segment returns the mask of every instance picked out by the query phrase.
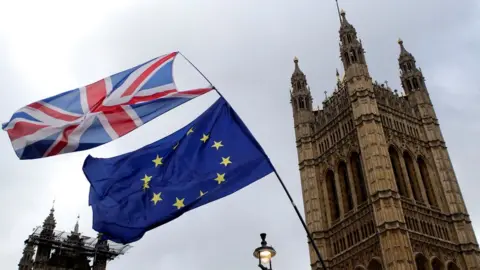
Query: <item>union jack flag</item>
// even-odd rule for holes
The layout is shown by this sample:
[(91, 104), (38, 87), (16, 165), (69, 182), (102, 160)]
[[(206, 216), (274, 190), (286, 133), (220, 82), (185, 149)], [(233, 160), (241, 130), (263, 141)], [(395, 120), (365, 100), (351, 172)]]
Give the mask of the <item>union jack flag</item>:
[(100, 80), (89, 85), (72, 90), (35, 102), (20, 109), (13, 114), (9, 122), (3, 124), (3, 128), (8, 134), (17, 156), (21, 159), (35, 159), (89, 149), (106, 143), (125, 135), (135, 129), (170, 110), (194, 98), (212, 90), (212, 88), (204, 88), (186, 91), (177, 91), (173, 77), (173, 63), (178, 52), (173, 52), (153, 59), (145, 63)]

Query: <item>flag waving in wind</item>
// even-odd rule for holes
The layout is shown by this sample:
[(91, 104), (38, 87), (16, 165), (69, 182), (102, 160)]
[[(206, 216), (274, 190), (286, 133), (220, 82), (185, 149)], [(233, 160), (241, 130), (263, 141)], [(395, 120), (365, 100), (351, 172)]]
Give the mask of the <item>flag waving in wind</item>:
[(3, 128), (8, 134), (15, 152), (20, 159), (33, 159), (89, 149), (106, 143), (119, 138), (153, 119), (178, 106), (190, 100), (211, 90), (211, 88), (205, 88), (186, 91), (178, 91), (173, 80), (173, 62), (179, 52), (173, 52), (153, 59), (145, 63), (103, 79), (89, 85), (65, 92), (30, 104), (20, 109), (14, 113), (9, 122), (3, 124)]
[(88, 156), (84, 163), (83, 170), (91, 185), (89, 202), (93, 211), (93, 229), (101, 233), (107, 239), (120, 243), (129, 243), (139, 240), (148, 231), (169, 222), (198, 207), (223, 198), (240, 190), (273, 172), (274, 168), (259, 144), (235, 112), (221, 96), (213, 105), (188, 125), (166, 137), (132, 152), (110, 158), (96, 158)]

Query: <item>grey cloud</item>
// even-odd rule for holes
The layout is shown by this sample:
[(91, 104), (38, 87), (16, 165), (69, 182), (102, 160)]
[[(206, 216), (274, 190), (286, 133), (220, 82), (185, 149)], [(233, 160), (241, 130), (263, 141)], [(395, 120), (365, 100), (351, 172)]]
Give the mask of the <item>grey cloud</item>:
[[(96, 23), (84, 31), (72, 23), (89, 19), (88, 13), (82, 16), (75, 15), (76, 9), (61, 4), (55, 12), (51, 6), (37, 12), (44, 12), (44, 21), (58, 12), (68, 13), (60, 18), (72, 18), (58, 23), (80, 31), (77, 37), (73, 34), (62, 40), (62, 35), (69, 32), (60, 26), (42, 29), (40, 22), (31, 21), (21, 34), (27, 36), (35, 32), (49, 38), (41, 41), (41, 48), (34, 40), (22, 47), (25, 51), (20, 51), (8, 44), (18, 22), (32, 19), (21, 12), (19, 7), (1, 7), (0, 16), (15, 13), (10, 22), (0, 24), (0, 66), (1, 98), (0, 119), (5, 122), (14, 110), (32, 101), (94, 81), (172, 50), (180, 50), (205, 73), (222, 92), (246, 123), (270, 156), (302, 212), (302, 200), (289, 95), (290, 77), (293, 70), (293, 57), (298, 56), (314, 95), (314, 103), (320, 105), (326, 91), (331, 92), (335, 84), (335, 68), (342, 70), (338, 46), (338, 20), (334, 1), (209, 1), (118, 1), (110, 7), (97, 7), (89, 2), (74, 4), (86, 11), (97, 8), (90, 19)], [(462, 5), (449, 1), (345, 1), (340, 2), (363, 41), (372, 77), (381, 82), (388, 79), (390, 87), (400, 89), (397, 60), (399, 49), (396, 40), (401, 37), (424, 71), (427, 82), (471, 217), (476, 228), (480, 226), (478, 171), (480, 126), (478, 60), (480, 13), (478, 1), (462, 1)], [(268, 241), (279, 251), (274, 263), (276, 269), (309, 269), (309, 258), (305, 233), (275, 177), (271, 175), (231, 196), (191, 212), (168, 224), (148, 233), (124, 256), (112, 262), (109, 269), (203, 269), (253, 269), (257, 266), (251, 252), (260, 243), (259, 233), (266, 232)], [(32, 161), (18, 161), (4, 132), (0, 143), (2, 176), (0, 238), (4, 241), (0, 253), (3, 268), (14, 269), (20, 258), (24, 240), (35, 225), (40, 225), (48, 213), (53, 197), (57, 198), (56, 213), (58, 228), (72, 230), (78, 212), (81, 231), (88, 235), (96, 235), (91, 229), (91, 211), (87, 205), (88, 185), (81, 171), (81, 164), (88, 153), (97, 156), (110, 156), (135, 149), (175, 130), (192, 119), (213, 100), (213, 96), (200, 98), (116, 141), (91, 151)], [(25, 72), (27, 63), (19, 56), (42, 54), (42, 48), (49, 44), (66, 46), (63, 61), (58, 60), (54, 51), (47, 52), (53, 63), (65, 63), (60, 66), (31, 62), (38, 70), (38, 77)], [(206, 83), (179, 58), (175, 76), (181, 88), (187, 88)], [(58, 74), (67, 74), (59, 79)]]

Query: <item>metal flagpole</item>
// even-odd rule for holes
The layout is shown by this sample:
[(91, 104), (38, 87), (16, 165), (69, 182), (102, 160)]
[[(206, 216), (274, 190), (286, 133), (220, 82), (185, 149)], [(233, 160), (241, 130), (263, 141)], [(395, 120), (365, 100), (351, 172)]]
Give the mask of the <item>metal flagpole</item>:
[[(274, 172), (282, 187), (290, 201), (307, 234), (308, 239), (314, 250), (323, 269), (327, 269), (317, 246), (313, 239), (312, 235), (309, 230), (305, 222), (293, 200), (287, 188), (284, 183), (268, 156), (265, 155), (268, 161), (274, 170)], [(224, 98), (222, 94), (219, 91), (203, 73), (184, 55), (180, 52), (178, 53), (199, 73), (210, 85), (217, 93), (220, 97)]]

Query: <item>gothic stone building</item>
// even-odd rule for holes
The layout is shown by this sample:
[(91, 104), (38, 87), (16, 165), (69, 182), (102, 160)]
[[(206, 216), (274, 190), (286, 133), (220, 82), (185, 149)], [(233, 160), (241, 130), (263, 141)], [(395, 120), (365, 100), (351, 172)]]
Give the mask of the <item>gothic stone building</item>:
[[(130, 247), (109, 242), (105, 240), (100, 240), (100, 237), (94, 238), (82, 235), (79, 231), (78, 220), (73, 230), (69, 233), (55, 230), (56, 223), (54, 215), (54, 209), (52, 208), (50, 213), (44, 221), (43, 226), (37, 227), (25, 242), (25, 246), (22, 256), (18, 265), (20, 270), (99, 270), (105, 270), (108, 261), (123, 253)], [(91, 267), (90, 261), (94, 261)]]
[[(344, 68), (344, 77), (340, 80), (337, 72), (337, 87), (332, 96), (323, 101), (323, 109), (313, 110), (311, 93), (304, 74), (299, 68), (298, 59), (294, 59), (295, 67), (291, 80), (291, 98), (306, 220), (328, 269), (430, 269), (437, 270), (480, 269), (480, 257), (478, 245), (426, 85), (421, 69), (417, 67), (413, 55), (405, 49), (403, 42), (399, 39), (400, 53), (398, 60), (401, 80), (405, 95), (400, 95), (385, 85), (372, 82), (366, 61), (362, 42), (358, 39), (356, 30), (347, 20), (343, 10), (341, 14), (340, 41), (340, 53)], [(310, 248), (312, 269), (321, 269), (318, 259)]]

